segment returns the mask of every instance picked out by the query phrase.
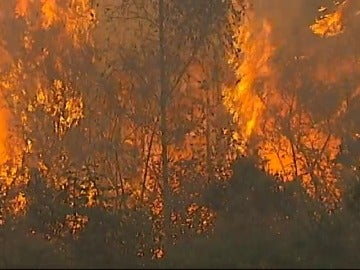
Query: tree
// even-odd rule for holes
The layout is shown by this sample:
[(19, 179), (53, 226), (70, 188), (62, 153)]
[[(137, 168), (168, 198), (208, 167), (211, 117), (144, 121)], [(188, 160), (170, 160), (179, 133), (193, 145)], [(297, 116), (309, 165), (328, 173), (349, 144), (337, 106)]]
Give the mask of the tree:
[[(144, 118), (150, 120), (136, 123), (139, 128), (143, 130), (136, 143), (140, 149), (147, 149), (143, 156), (141, 181), (142, 197), (145, 203), (150, 199), (157, 203), (161, 202), (170, 207), (166, 216), (175, 210), (187, 207), (190, 195), (198, 193), (200, 188), (208, 180), (211, 166), (210, 161), (216, 163), (213, 173), (222, 180), (227, 177), (228, 158), (212, 161), (210, 155), (220, 155), (231, 152), (225, 141), (230, 139), (223, 132), (224, 120), (226, 112), (221, 110), (221, 91), (204, 90), (202, 82), (197, 81), (196, 67), (204, 65), (200, 59), (200, 55), (207, 60), (210, 65), (200, 80), (204, 80), (204, 75), (211, 78), (214, 72), (219, 73), (219, 69), (211, 69), (216, 63), (202, 51), (218, 51), (218, 58), (220, 62), (222, 46), (221, 37), (214, 32), (225, 27), (226, 21), (225, 16), (229, 3), (210, 3), (201, 0), (195, 4), (191, 1), (180, 1), (144, 3), (140, 1), (135, 3), (126, 3), (110, 6), (105, 18), (113, 19), (111, 25), (122, 35), (130, 38), (117, 41), (121, 52), (120, 60), (111, 62), (110, 73), (116, 78), (127, 78), (134, 86), (133, 91), (137, 94), (136, 98), (145, 112)], [(213, 121), (213, 129), (207, 121), (203, 98), (211, 94), (205, 91), (213, 91), (214, 101), (218, 102), (211, 113), (217, 116)], [(159, 198), (159, 193), (165, 194), (166, 182), (170, 183), (168, 199)], [(124, 25), (134, 25), (131, 39)], [(161, 26), (159, 19), (163, 19), (163, 30), (159, 31)], [(155, 180), (161, 178), (163, 184), (159, 185)], [(161, 59), (165, 59), (164, 65), (160, 65)], [(141, 111), (137, 108), (136, 113), (140, 116)], [(202, 161), (208, 156), (207, 164)], [(111, 42), (117, 42), (109, 35)], [(115, 18), (122, 23), (114, 23)], [(164, 75), (160, 72), (165, 66)], [(210, 153), (211, 148), (215, 149), (214, 153)], [(109, 55), (113, 55), (110, 51), (105, 51)], [(160, 6), (163, 13), (160, 17)], [(142, 33), (147, 33), (145, 39)]]

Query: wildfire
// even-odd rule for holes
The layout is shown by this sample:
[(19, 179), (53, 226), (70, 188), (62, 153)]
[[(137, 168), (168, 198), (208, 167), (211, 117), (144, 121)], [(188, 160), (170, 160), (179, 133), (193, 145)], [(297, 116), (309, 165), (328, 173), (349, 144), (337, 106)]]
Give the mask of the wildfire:
[[(226, 88), (224, 91), (224, 104), (233, 116), (234, 121), (240, 126), (244, 127), (240, 133), (246, 140), (251, 136), (264, 109), (261, 93), (263, 87), (267, 88), (267, 85), (256, 85), (259, 80), (270, 82), (263, 80), (271, 75), (271, 70), (268, 61), (272, 55), (273, 51), (273, 47), (270, 43), (271, 27), (268, 21), (264, 20), (258, 25), (253, 25), (249, 17), (239, 29), (235, 29), (234, 38), (234, 44), (241, 52), (243, 58), (240, 65), (235, 71), (237, 78), (240, 78), (238, 82), (234, 88)], [(230, 56), (229, 64), (236, 66), (239, 60), (236, 57)]]
[(8, 158), (8, 150), (6, 142), (6, 139), (8, 135), (8, 116), (9, 118), (8, 112), (4, 107), (3, 102), (4, 104), (4, 102), (0, 100), (0, 147), (0, 165), (6, 162)]
[[(330, 37), (335, 36), (342, 33), (344, 31), (343, 20), (343, 7), (345, 6), (346, 2), (345, 0), (342, 4), (340, 4), (335, 12), (327, 14), (323, 16), (319, 19), (316, 19), (314, 24), (311, 25), (310, 28), (313, 32), (315, 34), (319, 35), (323, 37)], [(318, 10), (323, 12), (323, 9)]]
[[(332, 130), (332, 126), (337, 121), (336, 114), (332, 115), (326, 113), (330, 106), (336, 106), (341, 107), (341, 102), (327, 105), (322, 109), (313, 104), (317, 97), (315, 92), (304, 99), (305, 92), (314, 87), (319, 96), (325, 97), (329, 94), (329, 102), (334, 99), (330, 90), (343, 79), (353, 75), (355, 71), (353, 63), (336, 60), (336, 68), (329, 70), (327, 66), (329, 58), (316, 56), (316, 51), (302, 58), (313, 57), (314, 61), (303, 60), (290, 65), (292, 54), (286, 55), (287, 50), (281, 44), (276, 42), (272, 33), (276, 30), (270, 19), (260, 19), (252, 13), (242, 24), (233, 30), (233, 47), (238, 48), (242, 55), (229, 51), (228, 62), (233, 68), (238, 81), (234, 88), (225, 88), (223, 103), (232, 115), (234, 121), (239, 125), (238, 134), (233, 135), (238, 139), (248, 141), (252, 138), (258, 138), (255, 147), (263, 168), (270, 174), (278, 176), (284, 181), (300, 180), (310, 195), (319, 197), (329, 205), (333, 205), (340, 197), (340, 192), (337, 186), (336, 158), (340, 150), (341, 140)], [(343, 30), (343, 13), (346, 1), (337, 6), (337, 10), (333, 13), (326, 15), (310, 27), (313, 33), (328, 37), (340, 34)], [(315, 50), (321, 49), (315, 46)]]

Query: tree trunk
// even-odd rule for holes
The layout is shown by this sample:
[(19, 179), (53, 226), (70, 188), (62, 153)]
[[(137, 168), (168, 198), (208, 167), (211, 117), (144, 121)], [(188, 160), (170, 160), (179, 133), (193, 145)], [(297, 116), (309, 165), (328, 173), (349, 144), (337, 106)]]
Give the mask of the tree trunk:
[(167, 100), (168, 86), (166, 70), (166, 57), (164, 45), (165, 45), (164, 30), (164, 0), (159, 0), (159, 48), (160, 80), (160, 120), (161, 142), (162, 151), (161, 155), (162, 163), (162, 173), (163, 195), (163, 199), (164, 207), (163, 211), (164, 215), (164, 247), (166, 253), (169, 245), (170, 234), (169, 236), (170, 226), (170, 213), (169, 196), (168, 169), (168, 159), (167, 118)]
[(212, 180), (213, 172), (211, 146), (211, 137), (210, 139), (211, 133), (211, 126), (210, 119), (211, 115), (210, 106), (210, 96), (209, 89), (205, 89), (206, 93), (205, 115), (206, 119), (205, 133), (206, 139), (206, 164), (207, 162), (206, 169), (207, 167), (208, 185)]

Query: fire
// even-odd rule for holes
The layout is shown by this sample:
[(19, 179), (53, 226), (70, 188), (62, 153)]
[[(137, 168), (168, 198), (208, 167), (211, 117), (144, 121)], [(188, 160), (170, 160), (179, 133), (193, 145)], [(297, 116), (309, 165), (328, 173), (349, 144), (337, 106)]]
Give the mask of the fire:
[(45, 29), (49, 28), (52, 24), (59, 20), (57, 6), (57, 4), (55, 0), (45, 0), (47, 1), (42, 1), (42, 6), (41, 10), (43, 19), (42, 25)]
[[(310, 28), (313, 32), (315, 34), (319, 35), (323, 37), (330, 37), (335, 36), (342, 33), (344, 31), (343, 20), (343, 7), (345, 6), (346, 2), (345, 0), (344, 2), (340, 4), (335, 12), (327, 14), (319, 19), (316, 19), (314, 24), (311, 25)], [(323, 9), (319, 10), (323, 12)]]
[[(289, 49), (283, 45), (282, 40), (274, 40), (281, 28), (279, 22), (272, 21), (265, 11), (265, 16), (255, 16), (256, 6), (254, 12), (233, 30), (233, 42), (232, 46), (240, 51), (240, 55), (236, 50), (230, 51), (228, 61), (238, 79), (238, 83), (232, 87), (225, 88), (223, 102), (225, 106), (232, 115), (234, 122), (238, 124), (238, 134), (233, 135), (240, 140), (254, 142), (251, 147), (256, 147), (254, 152), (259, 156), (261, 165), (267, 172), (285, 181), (300, 180), (311, 196), (315, 196), (333, 207), (334, 203), (340, 198), (340, 191), (337, 185), (338, 171), (336, 171), (336, 159), (339, 153), (342, 141), (334, 131), (340, 116), (342, 93), (332, 92), (333, 88), (338, 86), (340, 82), (354, 76), (357, 71), (356, 63), (345, 57), (341, 59), (334, 59), (326, 54), (332, 52), (333, 46), (326, 52), (318, 40), (314, 47), (306, 43), (310, 47), (298, 48), (303, 44), (295, 44)], [(344, 28), (343, 19), (345, 2), (337, 6), (336, 11), (325, 16), (310, 27), (313, 33), (326, 37), (341, 34)], [(317, 102), (322, 102), (318, 97), (323, 97), (327, 103), (321, 109)], [(291, 54), (295, 52), (304, 54), (299, 58)], [(328, 69), (330, 62), (334, 68)]]
[[(259, 93), (261, 89), (257, 82), (271, 76), (271, 70), (268, 61), (272, 55), (274, 49), (270, 43), (271, 27), (268, 21), (264, 20), (258, 25), (253, 25), (249, 17), (240, 28), (234, 30), (234, 44), (241, 52), (243, 58), (240, 65), (235, 71), (237, 78), (240, 78), (238, 82), (234, 88), (228, 88), (224, 89), (224, 104), (233, 116), (234, 121), (245, 128), (240, 132), (245, 139), (249, 138), (252, 134), (264, 109), (263, 98)], [(236, 57), (230, 56), (229, 63), (235, 66), (238, 64)], [(267, 87), (265, 84), (261, 87)]]
[(8, 125), (9, 113), (4, 107), (4, 103), (5, 102), (0, 99), (0, 147), (0, 165), (1, 165), (7, 161), (9, 154), (8, 152), (9, 150), (7, 146), (8, 129)]

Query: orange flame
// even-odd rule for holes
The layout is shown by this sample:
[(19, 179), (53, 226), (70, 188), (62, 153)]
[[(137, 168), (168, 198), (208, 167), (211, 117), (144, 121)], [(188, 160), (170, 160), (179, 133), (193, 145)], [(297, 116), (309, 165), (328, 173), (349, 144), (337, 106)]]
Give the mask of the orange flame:
[[(238, 29), (233, 29), (233, 47), (238, 48), (242, 55), (232, 49), (228, 56), (229, 61), (239, 82), (233, 87), (224, 88), (224, 96), (223, 103), (233, 117), (234, 122), (238, 124), (238, 133), (234, 135), (234, 139), (248, 141), (255, 136), (262, 140), (255, 145), (262, 164), (268, 173), (279, 176), (285, 181), (291, 181), (297, 178), (301, 180), (310, 195), (325, 196), (326, 192), (331, 193), (328, 198), (332, 203), (338, 199), (340, 193), (336, 186), (335, 158), (339, 153), (341, 141), (329, 128), (329, 121), (336, 121), (335, 116), (324, 119), (315, 119), (313, 112), (307, 109), (307, 101), (303, 104), (301, 92), (305, 78), (316, 83), (320, 81), (330, 84), (337, 82), (354, 70), (346, 64), (339, 66), (335, 72), (328, 72), (322, 58), (319, 63), (313, 64), (310, 69), (315, 70), (314, 74), (309, 74), (306, 68), (299, 71), (294, 71), (292, 75), (281, 76), (285, 70), (276, 65), (274, 61), (275, 49), (270, 21), (256, 17), (251, 14)], [(343, 28), (342, 24), (343, 4), (338, 7), (336, 12), (326, 17), (311, 28), (317, 34), (321, 32), (324, 37), (339, 34)], [(289, 89), (284, 90), (285, 85), (289, 85)], [(331, 79), (323, 78), (331, 75)]]
[(5, 101), (4, 103), (3, 98), (0, 94), (0, 165), (4, 164), (8, 159), (9, 157), (9, 150), (7, 146), (8, 129), (9, 113), (5, 106)]
[(343, 7), (345, 6), (346, 2), (345, 0), (342, 4), (340, 4), (336, 11), (332, 13), (327, 14), (319, 19), (316, 19), (314, 24), (311, 25), (310, 28), (313, 32), (315, 34), (319, 35), (323, 37), (330, 37), (335, 36), (342, 33), (344, 31), (343, 20)]
[[(257, 25), (252, 25), (248, 18), (240, 29), (235, 29), (235, 46), (238, 45), (240, 50), (243, 54), (243, 59), (239, 67), (235, 69), (236, 76), (241, 79), (234, 88), (224, 88), (224, 104), (233, 116), (234, 121), (243, 127), (241, 134), (245, 139), (249, 138), (253, 132), (257, 124), (258, 120), (264, 109), (264, 105), (262, 100), (263, 96), (259, 95), (261, 89), (258, 89), (257, 80), (267, 78), (271, 73), (268, 61), (272, 55), (274, 49), (270, 43), (271, 26), (267, 20), (263, 20), (261, 24)], [(239, 60), (235, 56), (230, 56), (229, 63), (236, 67)]]

